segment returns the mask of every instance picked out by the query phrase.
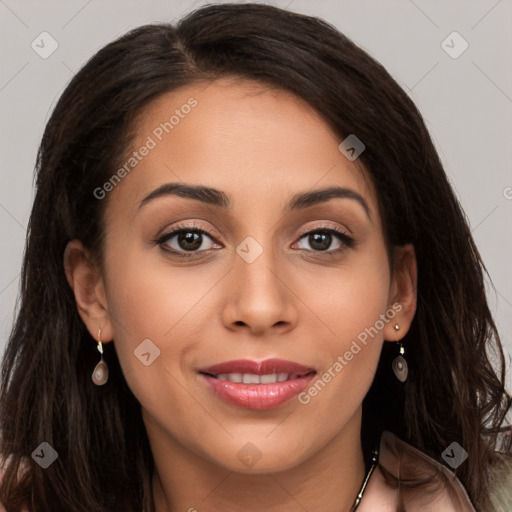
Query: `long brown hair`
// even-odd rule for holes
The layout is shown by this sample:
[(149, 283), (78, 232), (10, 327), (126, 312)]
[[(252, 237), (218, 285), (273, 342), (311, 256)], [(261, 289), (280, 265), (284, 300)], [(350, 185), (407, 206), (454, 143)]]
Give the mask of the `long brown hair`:
[[(139, 27), (104, 47), (87, 62), (65, 89), (48, 122), (38, 151), (36, 194), (29, 223), (17, 316), (3, 359), (0, 402), (1, 456), (6, 460), (0, 498), (9, 512), (19, 512), (23, 506), (38, 512), (72, 511), (76, 512), (149, 511), (153, 508), (149, 483), (153, 461), (139, 405), (127, 385), (118, 362), (114, 342), (103, 347), (111, 371), (108, 385), (94, 387), (90, 379), (98, 355), (80, 318), (63, 270), (63, 252), (68, 241), (79, 238), (101, 261), (104, 231), (103, 216), (106, 201), (99, 201), (92, 192), (108, 180), (130, 148), (137, 117), (152, 100), (183, 85), (234, 75), (291, 91), (317, 109), (341, 140), (353, 132), (367, 146), (360, 158), (376, 188), (388, 247), (412, 242), (416, 251), (419, 273), (417, 313), (405, 341), (410, 375), (404, 386), (396, 383), (388, 365), (390, 343), (385, 344), (375, 381), (363, 404), (363, 445), (366, 453), (381, 429), (387, 428), (436, 459), (455, 440), (471, 455), (456, 471), (475, 505), (486, 511), (490, 489), (490, 473), (495, 449), (512, 452), (512, 434), (505, 420), (511, 402), (504, 389), (505, 365), (501, 343), (487, 303), (484, 284), (485, 270), (462, 210), (450, 186), (427, 129), (415, 105), (381, 65), (326, 22), (266, 5), (252, 4), (210, 5), (192, 13), (177, 24), (156, 24)], [(31, 458), (32, 451), (44, 440), (58, 452), (58, 459), (45, 471)]]

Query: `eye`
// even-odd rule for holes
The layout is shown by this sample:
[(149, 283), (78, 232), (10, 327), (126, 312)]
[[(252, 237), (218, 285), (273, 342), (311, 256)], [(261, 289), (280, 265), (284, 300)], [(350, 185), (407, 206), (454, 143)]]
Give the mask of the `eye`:
[[(331, 227), (322, 227), (308, 232), (301, 236), (298, 243), (304, 239), (311, 248), (303, 247), (298, 247), (300, 248), (316, 252), (324, 252), (328, 254), (332, 254), (354, 246), (354, 240), (343, 231), (339, 229)], [(333, 243), (336, 244), (334, 248), (329, 249)]]
[[(221, 248), (222, 246), (215, 242), (212, 236), (205, 230), (193, 225), (192, 226), (181, 225), (153, 241), (162, 247), (162, 249), (177, 256), (184, 257), (193, 257), (198, 253), (204, 252), (214, 248)], [(307, 232), (300, 237), (296, 244), (306, 242), (310, 247), (299, 247), (297, 248), (316, 253), (323, 253), (326, 255), (332, 255), (355, 245), (355, 241), (342, 230), (330, 226), (328, 227), (320, 227), (314, 230)], [(331, 248), (334, 243), (335, 247)]]
[(158, 245), (162, 246), (163, 249), (179, 256), (190, 257), (194, 255), (192, 253), (202, 252), (220, 246), (214, 242), (213, 238), (203, 229), (192, 226), (177, 226), (175, 229), (163, 235), (155, 241)]

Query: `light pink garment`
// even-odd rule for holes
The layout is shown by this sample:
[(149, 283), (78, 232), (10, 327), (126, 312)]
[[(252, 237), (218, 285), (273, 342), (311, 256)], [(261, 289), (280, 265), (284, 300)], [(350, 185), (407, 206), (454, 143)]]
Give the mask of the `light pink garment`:
[[(384, 431), (381, 436), (379, 458), (379, 463), (371, 477), (357, 511), (358, 512), (476, 512), (463, 486), (452, 471), (402, 440), (390, 432)], [(413, 487), (410, 481), (429, 478), (429, 482)]]

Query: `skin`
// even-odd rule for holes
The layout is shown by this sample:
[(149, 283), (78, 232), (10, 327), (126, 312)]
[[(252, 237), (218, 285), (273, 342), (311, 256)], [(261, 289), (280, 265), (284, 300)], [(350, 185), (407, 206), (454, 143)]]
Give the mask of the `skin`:
[[(64, 266), (82, 318), (95, 341), (100, 328), (104, 344), (113, 340), (128, 384), (140, 403), (156, 466), (153, 485), (157, 511), (316, 511), (349, 510), (365, 476), (360, 436), (362, 401), (373, 379), (384, 340), (398, 340), (407, 333), (416, 308), (416, 263), (412, 246), (395, 248), (394, 268), (390, 269), (375, 190), (363, 166), (348, 160), (337, 148), (341, 141), (312, 107), (289, 93), (248, 81), (222, 79), (211, 83), (188, 86), (154, 100), (139, 119), (133, 150), (142, 146), (154, 129), (192, 96), (199, 102), (106, 198), (106, 241), (101, 266), (96, 264), (78, 239), (68, 243)], [(396, 302), (403, 308), (306, 406), (294, 400), (274, 410), (258, 411), (237, 408), (214, 397), (197, 376), (197, 369), (228, 360), (280, 358), (314, 367), (321, 376), (364, 330), (376, 322)], [(168, 195), (140, 204), (145, 197), (163, 184), (179, 181), (221, 189), (232, 201), (231, 210), (207, 205), (196, 200)], [(195, 260), (171, 255), (153, 241), (181, 222), (208, 230)], [(308, 208), (283, 213), (284, 206), (294, 194), (330, 186), (345, 186), (361, 195), (369, 207), (369, 217), (357, 200), (336, 198)], [(304, 234), (327, 227), (343, 229), (356, 243), (329, 257), (314, 247)], [(160, 356), (146, 367), (134, 355), (133, 350), (147, 338), (160, 349)], [(250, 235), (264, 251), (250, 264), (236, 253), (237, 246)], [(256, 446), (262, 458), (250, 468), (236, 454), (249, 442)], [(345, 245), (333, 235), (328, 251)], [(175, 237), (166, 245), (186, 253)]]

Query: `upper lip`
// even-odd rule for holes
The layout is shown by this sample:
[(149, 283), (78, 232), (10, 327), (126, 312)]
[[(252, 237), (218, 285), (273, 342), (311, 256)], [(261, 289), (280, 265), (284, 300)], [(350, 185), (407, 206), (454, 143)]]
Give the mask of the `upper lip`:
[(281, 373), (296, 374), (301, 376), (315, 371), (313, 367), (308, 367), (292, 361), (285, 360), (274, 358), (261, 361), (256, 361), (247, 359), (227, 361), (200, 369), (199, 373), (214, 375), (234, 373), (265, 375), (277, 373)]

